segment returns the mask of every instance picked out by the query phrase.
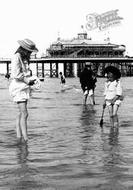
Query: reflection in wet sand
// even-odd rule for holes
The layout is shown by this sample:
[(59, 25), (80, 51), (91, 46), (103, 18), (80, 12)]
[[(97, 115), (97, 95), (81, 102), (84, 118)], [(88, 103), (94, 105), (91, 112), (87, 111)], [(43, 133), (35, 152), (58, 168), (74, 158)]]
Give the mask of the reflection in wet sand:
[(122, 180), (124, 177), (125, 176), (124, 173), (126, 171), (125, 166), (124, 168), (125, 162), (123, 156), (121, 153), (122, 146), (120, 142), (119, 141), (119, 128), (117, 128), (111, 127), (108, 136), (106, 134), (102, 134), (103, 146), (103, 172), (107, 173), (106, 174), (106, 181), (104, 185), (103, 186), (104, 189), (108, 189), (108, 187), (111, 189), (116, 189), (114, 190), (121, 189), (127, 189), (126, 186), (123, 185), (123, 181)]

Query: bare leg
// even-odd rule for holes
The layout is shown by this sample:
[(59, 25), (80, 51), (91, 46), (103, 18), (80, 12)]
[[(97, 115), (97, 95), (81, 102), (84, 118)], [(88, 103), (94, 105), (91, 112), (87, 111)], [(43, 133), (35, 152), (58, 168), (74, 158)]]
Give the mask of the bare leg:
[(90, 101), (92, 105), (95, 105), (94, 94), (94, 90), (92, 89), (90, 89), (89, 92)]
[(86, 94), (85, 96), (84, 94), (83, 100), (83, 104), (86, 105), (88, 94)]
[(19, 113), (16, 119), (16, 130), (17, 138), (20, 139), (22, 138), (22, 134), (20, 124), (21, 113), (19, 111)]
[(95, 97), (94, 88), (93, 91), (93, 105), (95, 105)]
[(113, 117), (114, 123), (114, 127), (118, 127), (119, 126), (118, 115), (117, 114), (119, 106), (118, 105), (114, 105), (113, 108)]
[(22, 102), (18, 103), (18, 106), (20, 114), (20, 125), (22, 134), (25, 141), (29, 140), (28, 139), (27, 130), (27, 123), (28, 113), (27, 106), (27, 102)]
[(90, 100), (92, 105), (95, 105), (94, 94), (90, 96)]
[(113, 127), (114, 126), (113, 113), (113, 106), (111, 105), (109, 106), (108, 107), (109, 113), (111, 126)]

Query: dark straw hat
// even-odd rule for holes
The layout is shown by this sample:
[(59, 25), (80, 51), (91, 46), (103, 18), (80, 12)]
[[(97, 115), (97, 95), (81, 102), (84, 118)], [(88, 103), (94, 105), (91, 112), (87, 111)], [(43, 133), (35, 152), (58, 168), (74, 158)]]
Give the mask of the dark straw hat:
[(114, 74), (117, 79), (119, 79), (121, 76), (120, 70), (117, 68), (113, 66), (109, 66), (104, 69), (104, 74), (108, 73), (106, 74), (110, 73), (109, 72)]
[(37, 50), (35, 43), (32, 41), (28, 39), (23, 39), (25, 40), (18, 40), (19, 45), (25, 49), (31, 52), (38, 52), (38, 48)]

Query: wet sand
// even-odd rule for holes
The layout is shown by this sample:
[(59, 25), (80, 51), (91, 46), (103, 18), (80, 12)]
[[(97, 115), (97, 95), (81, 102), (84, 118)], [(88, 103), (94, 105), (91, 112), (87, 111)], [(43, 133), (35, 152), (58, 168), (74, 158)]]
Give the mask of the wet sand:
[(97, 86), (95, 91), (96, 97), (96, 105), (94, 106), (90, 105), (88, 100), (88, 105), (82, 105), (82, 95), (78, 78), (71, 78), (67, 79), (66, 90), (61, 91), (60, 86), (60, 79), (46, 78), (42, 85), (41, 91), (34, 92), (28, 104), (29, 113), (28, 126), (29, 141), (27, 145), (22, 144), (16, 145), (15, 120), (17, 112), (17, 108), (9, 96), (8, 89), (8, 81), (2, 76), (0, 76), (0, 161), (0, 190), (19, 190), (23, 189), (28, 190), (92, 190), (120, 190), (133, 189), (133, 126), (133, 116), (132, 112), (133, 108), (133, 78), (122, 78), (122, 82), (124, 90), (124, 100), (118, 112), (120, 125), (118, 132), (113, 131), (110, 126), (108, 112), (109, 111), (105, 110), (103, 129), (100, 128), (99, 124), (102, 111), (103, 93), (104, 83), (105, 79), (98, 78)]

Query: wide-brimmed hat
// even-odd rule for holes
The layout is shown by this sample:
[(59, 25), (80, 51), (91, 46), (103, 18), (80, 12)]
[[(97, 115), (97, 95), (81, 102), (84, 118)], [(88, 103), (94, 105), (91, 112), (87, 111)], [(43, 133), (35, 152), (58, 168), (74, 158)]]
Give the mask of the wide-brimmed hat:
[(121, 76), (120, 70), (117, 68), (113, 66), (109, 66), (104, 69), (104, 74), (108, 73), (106, 74), (110, 73), (109, 72), (114, 74), (117, 79), (119, 79)]
[(35, 43), (32, 41), (28, 39), (23, 39), (25, 40), (18, 40), (19, 45), (25, 49), (31, 52), (38, 52), (38, 48), (37, 50)]

